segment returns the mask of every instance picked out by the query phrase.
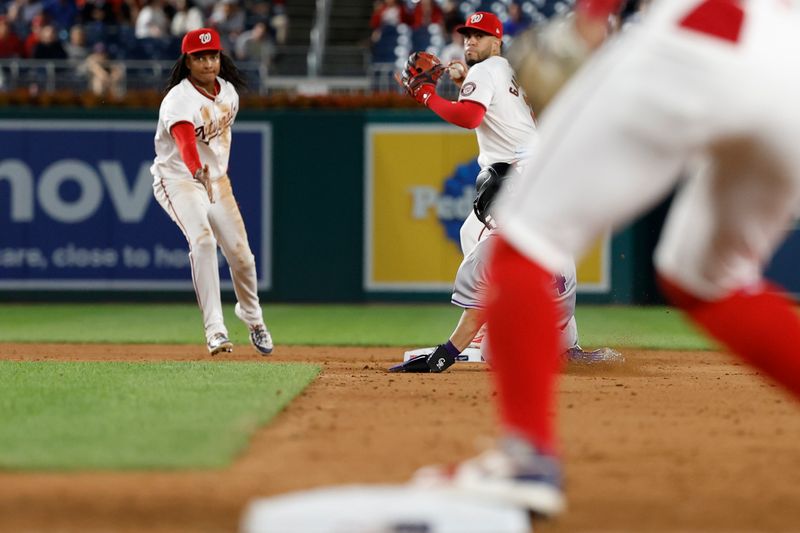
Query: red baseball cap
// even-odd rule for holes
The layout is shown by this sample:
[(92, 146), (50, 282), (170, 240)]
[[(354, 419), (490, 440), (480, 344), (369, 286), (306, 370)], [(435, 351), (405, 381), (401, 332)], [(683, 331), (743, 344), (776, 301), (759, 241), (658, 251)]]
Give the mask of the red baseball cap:
[(208, 50), (221, 51), (222, 49), (220, 37), (217, 31), (211, 28), (201, 28), (187, 32), (182, 41), (181, 53), (186, 54), (190, 54)]
[(457, 32), (464, 34), (466, 30), (472, 29), (477, 30), (500, 39), (503, 37), (503, 27), (498, 17), (491, 13), (487, 12), (476, 12), (468, 17), (465, 24), (458, 27)]

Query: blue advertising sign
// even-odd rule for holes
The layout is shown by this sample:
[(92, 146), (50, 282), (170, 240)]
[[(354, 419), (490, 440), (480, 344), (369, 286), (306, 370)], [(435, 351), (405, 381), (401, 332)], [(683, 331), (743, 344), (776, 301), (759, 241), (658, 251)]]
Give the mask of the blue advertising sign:
[[(155, 121), (0, 121), (0, 290), (54, 290), (67, 289), (112, 290), (192, 290), (187, 244), (182, 234), (154, 198), (150, 169), (154, 156)], [(233, 128), (233, 139), (229, 176), (247, 228), (249, 242), (257, 261), (260, 289), (269, 289), (271, 282), (271, 130), (269, 125), (237, 124)], [(229, 271), (223, 257), (219, 253), (222, 288), (232, 289)]]

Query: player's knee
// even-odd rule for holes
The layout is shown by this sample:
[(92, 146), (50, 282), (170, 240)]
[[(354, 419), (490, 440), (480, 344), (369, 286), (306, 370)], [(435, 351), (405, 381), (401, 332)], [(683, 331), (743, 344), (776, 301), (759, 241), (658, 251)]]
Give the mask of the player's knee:
[(194, 254), (216, 253), (217, 243), (212, 231), (209, 229), (204, 230), (192, 238), (191, 247)]
[(242, 270), (251, 268), (255, 266), (255, 257), (249, 250), (245, 253), (236, 253), (232, 258), (227, 258), (229, 263), (230, 267), (235, 270)]

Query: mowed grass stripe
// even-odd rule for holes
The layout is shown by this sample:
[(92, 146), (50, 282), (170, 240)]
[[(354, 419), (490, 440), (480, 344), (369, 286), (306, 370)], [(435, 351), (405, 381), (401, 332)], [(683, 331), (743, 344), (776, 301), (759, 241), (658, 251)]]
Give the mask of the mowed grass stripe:
[[(2, 304), (0, 308), (0, 342), (54, 342), (204, 344), (199, 310), (192, 304)], [(264, 313), (278, 349), (281, 345), (430, 346), (444, 342), (453, 330), (461, 313), (461, 309), (445, 304), (296, 305), (264, 304)], [(581, 306), (576, 311), (581, 343), (587, 347), (602, 346), (694, 350), (707, 349), (713, 347), (676, 311), (667, 307)], [(246, 327), (233, 315), (233, 305), (226, 305), (224, 311), (230, 335), (236, 345), (248, 345)]]
[(168, 363), (64, 362), (0, 362), (0, 468), (33, 470), (142, 469), (203, 469), (225, 467), (243, 450), (254, 431), (274, 417), (319, 374), (319, 367), (309, 364), (172, 362)]

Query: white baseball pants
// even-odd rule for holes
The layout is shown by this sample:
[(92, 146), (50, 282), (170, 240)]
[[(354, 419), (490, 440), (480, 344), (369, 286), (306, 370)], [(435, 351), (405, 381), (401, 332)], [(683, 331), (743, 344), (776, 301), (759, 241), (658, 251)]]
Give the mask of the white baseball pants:
[(188, 242), (194, 288), (202, 314), (207, 339), (218, 333), (227, 334), (222, 314), (217, 246), (219, 245), (229, 265), (235, 293), (240, 307), (241, 317), (249, 326), (264, 323), (257, 290), (257, 277), (254, 257), (250, 249), (244, 224), (237, 204), (233, 195), (229, 178), (225, 176), (212, 183), (214, 203), (210, 203), (205, 189), (198, 181), (187, 179), (157, 179), (154, 184), (154, 194), (159, 203), (181, 230)]

